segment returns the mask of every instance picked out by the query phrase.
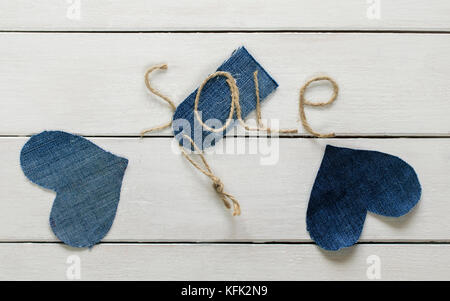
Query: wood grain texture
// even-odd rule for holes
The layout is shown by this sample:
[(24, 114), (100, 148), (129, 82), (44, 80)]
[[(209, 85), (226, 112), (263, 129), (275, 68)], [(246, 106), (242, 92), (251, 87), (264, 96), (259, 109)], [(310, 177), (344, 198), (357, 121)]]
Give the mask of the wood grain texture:
[[(241, 204), (243, 212), (241, 217), (232, 217), (230, 212), (225, 209), (211, 186), (211, 182), (196, 170), (180, 155), (173, 152), (170, 138), (158, 138), (138, 139), (132, 138), (96, 138), (90, 140), (107, 150), (130, 159), (125, 176), (117, 215), (112, 228), (103, 241), (145, 242), (240, 241), (264, 242), (271, 241), (311, 241), (306, 229), (305, 218), (309, 195), (327, 143), (338, 146), (376, 150), (399, 156), (415, 168), (423, 187), (422, 199), (411, 213), (401, 218), (387, 218), (369, 214), (361, 237), (361, 241), (385, 241), (403, 242), (450, 241), (450, 226), (448, 222), (448, 213), (450, 209), (448, 180), (450, 175), (450, 139), (332, 139), (328, 140), (306, 139), (272, 139), (270, 144), (262, 138), (226, 138), (214, 148), (216, 153), (206, 156), (215, 172), (224, 182), (226, 191), (237, 197)], [(0, 189), (2, 193), (0, 205), (0, 241), (57, 241), (49, 226), (48, 219), (55, 194), (30, 183), (24, 176), (19, 164), (20, 150), (27, 138), (0, 138), (0, 151), (2, 158), (0, 165)], [(227, 147), (247, 154), (220, 154)], [(250, 153), (250, 146), (255, 147), (254, 141), (259, 143), (258, 152)]]
[[(150, 0), (119, 1), (103, 0), (90, 1), (82, 0), (65, 1), (51, 0), (42, 0), (32, 1), (18, 0), (12, 1), (0, 0), (0, 30), (26, 30), (125, 31), (225, 30), (399, 30), (450, 31), (450, 3), (445, 0), (435, 0), (431, 1), (415, 0), (378, 1), (352, 0), (341, 1), (327, 0), (316, 1), (306, 0), (248, 1), (230, 0), (226, 1), (214, 0), (183, 1), (175, 0)], [(379, 9), (372, 3), (380, 3)]]
[[(314, 130), (324, 132), (334, 131), (339, 135), (449, 135), (450, 90), (448, 86), (450, 75), (450, 35), (398, 34), (139, 34), (4, 34), (0, 35), (0, 106), (0, 135), (26, 135), (46, 129), (59, 129), (86, 135), (137, 135), (142, 129), (163, 123), (171, 118), (170, 110), (158, 99), (147, 92), (143, 80), (146, 68), (164, 62), (169, 63), (169, 71), (156, 73), (152, 78), (155, 87), (179, 103), (188, 95), (238, 47), (244, 45), (280, 84), (276, 92), (271, 95), (262, 107), (263, 118), (280, 120), (280, 128), (298, 127), (303, 134), (298, 115), (298, 95), (301, 85), (312, 76), (326, 74), (334, 78), (340, 86), (340, 95), (333, 105), (322, 109), (307, 107), (306, 113)], [(307, 91), (307, 99), (325, 99), (332, 93), (326, 84)], [(168, 130), (157, 135), (172, 133)]]
[(360, 245), (338, 252), (325, 252), (312, 245), (255, 245), (179, 244), (151, 245), (103, 244), (95, 246), (92, 250), (80, 250), (53, 244), (0, 244), (0, 280), (67, 280), (66, 273), (71, 264), (67, 264), (68, 257), (75, 255), (80, 257), (80, 280), (247, 280), (368, 280), (367, 271), (373, 263), (367, 261), (370, 256), (378, 256), (381, 280), (450, 280), (450, 245)]
[[(446, 0), (346, 1), (274, 0), (270, 1), (208, 0), (189, 1), (172, 0), (98, 1), (22, 0), (0, 0), (0, 32), (0, 67), (0, 196), (0, 280), (66, 280), (68, 256), (75, 255), (81, 258), (81, 280), (367, 280), (368, 256), (375, 255), (380, 258), (382, 280), (450, 280), (450, 234), (449, 213), (450, 143), (450, 133), (450, 70), (450, 2)], [(340, 136), (379, 136), (386, 139), (337, 139), (323, 140), (299, 138), (265, 139), (229, 137), (217, 145), (207, 159), (225, 184), (225, 189), (240, 200), (244, 214), (236, 219), (223, 207), (208, 179), (195, 170), (178, 154), (170, 138), (154, 137), (143, 140), (118, 136), (137, 136), (142, 129), (164, 123), (172, 116), (165, 105), (147, 92), (143, 80), (145, 69), (155, 64), (169, 63), (169, 70), (152, 76), (153, 85), (179, 103), (227, 58), (234, 48), (245, 46), (281, 85), (262, 107), (263, 118), (279, 120), (282, 128), (298, 127), (303, 135), (298, 118), (298, 90), (307, 79), (317, 75), (331, 75), (340, 85), (340, 96), (332, 106), (321, 109), (306, 107), (306, 113), (313, 129), (322, 132), (334, 131)], [(129, 159), (117, 215), (113, 227), (102, 243), (89, 250), (74, 249), (59, 243), (49, 227), (48, 219), (55, 194), (30, 183), (22, 173), (19, 163), (20, 149), (28, 138), (6, 136), (30, 135), (46, 129), (62, 130), (90, 136), (113, 136), (109, 138), (88, 138), (103, 148)], [(339, 146), (377, 150), (399, 156), (415, 168), (423, 187), (422, 199), (410, 214), (397, 220), (368, 214), (359, 245), (337, 252), (326, 252), (313, 245), (306, 230), (305, 217), (310, 191), (327, 143)], [(307, 99), (325, 99), (330, 93), (329, 87), (319, 86), (308, 92)], [(380, 2), (379, 18), (370, 14), (370, 3)], [(235, 146), (242, 154), (220, 154)], [(396, 136), (432, 136), (437, 138), (394, 138)], [(231, 136), (245, 133), (239, 127)], [(152, 135), (171, 135), (170, 130)], [(317, 31), (337, 31), (342, 33), (321, 33)]]

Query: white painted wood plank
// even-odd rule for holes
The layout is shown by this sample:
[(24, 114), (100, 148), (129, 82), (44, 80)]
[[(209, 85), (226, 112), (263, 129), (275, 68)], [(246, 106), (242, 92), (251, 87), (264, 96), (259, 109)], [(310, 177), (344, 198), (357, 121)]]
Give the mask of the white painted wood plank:
[(372, 1), (358, 0), (335, 1), (331, 0), (314, 1), (310, 0), (291, 0), (249, 1), (229, 0), (225, 1), (215, 0), (181, 1), (177, 0), (150, 0), (118, 1), (104, 0), (88, 1), (84, 0), (62, 1), (36, 0), (32, 2), (21, 0), (10, 1), (0, 0), (0, 30), (98, 30), (121, 31), (131, 30), (150, 31), (185, 30), (439, 30), (450, 30), (450, 3), (445, 0), (424, 1), (420, 0), (376, 0)]
[[(170, 70), (153, 75), (154, 86), (179, 103), (199, 85), (237, 47), (244, 44), (281, 85), (263, 105), (263, 118), (279, 119), (281, 128), (300, 127), (298, 112), (298, 92), (301, 85), (312, 76), (326, 73), (336, 79), (340, 86), (340, 96), (332, 106), (321, 109), (306, 107), (307, 115), (313, 128), (323, 132), (334, 131), (339, 135), (352, 134), (377, 135), (391, 134), (408, 135), (449, 135), (450, 91), (448, 84), (450, 77), (450, 35), (383, 34), (20, 34), (2, 33), (0, 40), (0, 135), (19, 135), (35, 133), (45, 129), (60, 129), (87, 135), (137, 135), (142, 129), (165, 122), (171, 118), (169, 110), (159, 99), (147, 93), (143, 80), (144, 71), (151, 65), (168, 62)], [(325, 84), (307, 97), (321, 95), (323, 100), (330, 93)]]
[(182, 244), (154, 245), (139, 244), (135, 245), (123, 244), (114, 245), (106, 244), (97, 245), (91, 250), (78, 250), (55, 244), (0, 244), (0, 280), (67, 280), (67, 270), (75, 262), (67, 263), (68, 256), (79, 256), (80, 280), (247, 280), (368, 280), (367, 271), (374, 267), (373, 261), (366, 261), (377, 256), (381, 280), (450, 280), (450, 245), (360, 245), (338, 252), (325, 252), (312, 245), (218, 245), (200, 244), (186, 245)]
[[(236, 155), (211, 154), (206, 157), (216, 173), (224, 182), (226, 191), (234, 195), (240, 201), (243, 211), (241, 217), (232, 217), (230, 212), (226, 210), (214, 191), (209, 180), (197, 171), (182, 156), (172, 152), (171, 145), (173, 139), (155, 138), (141, 139), (127, 138), (99, 138), (90, 140), (107, 150), (130, 159), (125, 176), (118, 211), (114, 224), (104, 241), (167, 241), (257, 241), (311, 241), (306, 229), (305, 218), (309, 195), (327, 143), (338, 146), (376, 150), (399, 156), (415, 168), (423, 187), (422, 199), (409, 215), (396, 219), (368, 214), (361, 241), (450, 241), (450, 226), (448, 219), (450, 205), (448, 201), (450, 169), (450, 139), (332, 139), (328, 140), (306, 139), (272, 139), (273, 146), (269, 148), (264, 139), (227, 138), (216, 146), (215, 151), (250, 141), (261, 143), (259, 154), (249, 154), (248, 145), (246, 154)], [(48, 219), (55, 194), (28, 182), (19, 166), (20, 150), (26, 138), (0, 138), (0, 151), (2, 158), (0, 165), (0, 188), (2, 192), (0, 206), (0, 241), (57, 241), (49, 226)], [(261, 165), (261, 157), (274, 159), (272, 165)]]

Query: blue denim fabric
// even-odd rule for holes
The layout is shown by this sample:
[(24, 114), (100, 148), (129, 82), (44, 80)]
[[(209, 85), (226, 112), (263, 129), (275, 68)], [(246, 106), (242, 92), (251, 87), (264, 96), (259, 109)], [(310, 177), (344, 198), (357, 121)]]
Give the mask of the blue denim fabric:
[[(236, 83), (239, 89), (242, 114), (243, 119), (252, 111), (256, 109), (256, 100), (255, 87), (253, 73), (258, 69), (258, 76), (260, 97), (261, 101), (263, 100), (279, 86), (248, 52), (243, 46), (234, 51), (231, 57), (220, 66), (216, 71), (227, 71), (236, 79)], [(215, 133), (205, 130), (195, 117), (194, 112), (194, 104), (198, 89), (192, 93), (178, 106), (173, 118), (173, 131), (176, 138), (180, 143), (186, 147), (191, 147), (190, 143), (184, 140), (181, 133), (191, 137), (198, 146), (202, 149), (215, 145), (234, 124), (233, 122), (225, 131), (219, 133)], [(220, 76), (212, 79), (203, 87), (199, 101), (198, 109), (201, 114), (203, 122), (212, 119), (217, 119), (222, 123), (218, 126), (207, 125), (214, 128), (219, 128), (224, 125), (229, 115), (231, 96), (230, 90), (225, 77)], [(175, 121), (179, 119), (187, 120), (187, 126), (178, 126)]]
[(321, 247), (328, 250), (337, 250), (341, 248), (348, 247), (356, 243), (362, 231), (367, 211), (385, 216), (398, 217), (407, 214), (418, 202), (421, 195), (421, 187), (414, 169), (400, 158), (380, 152), (336, 147), (327, 145), (324, 156), (311, 193), (307, 211), (307, 228), (312, 239)]
[(122, 181), (128, 160), (109, 153), (82, 137), (59, 131), (45, 131), (39, 134), (32, 136), (22, 148), (20, 160), (22, 169), (27, 178), (34, 183), (48, 189), (54, 190), (56, 194), (50, 216), (50, 224), (53, 231), (58, 238), (66, 244), (75, 247), (90, 247), (99, 242), (108, 232), (114, 220), (120, 196)]

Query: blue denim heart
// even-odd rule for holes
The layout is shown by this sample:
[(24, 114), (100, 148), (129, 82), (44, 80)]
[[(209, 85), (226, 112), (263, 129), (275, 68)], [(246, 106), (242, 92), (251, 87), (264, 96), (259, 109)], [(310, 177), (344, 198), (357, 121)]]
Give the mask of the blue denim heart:
[(59, 131), (45, 131), (39, 134), (32, 136), (22, 148), (20, 160), (22, 169), (27, 178), (34, 183), (48, 189), (54, 190), (57, 194), (50, 215), (50, 224), (53, 231), (58, 238), (66, 244), (75, 247), (90, 247), (99, 242), (107, 233), (111, 227), (114, 220), (120, 196), (122, 181), (128, 160), (109, 153), (82, 137)]
[[(236, 79), (236, 84), (239, 89), (241, 113), (243, 119), (251, 112), (256, 109), (256, 102), (255, 85), (253, 75), (254, 71), (258, 71), (259, 92), (261, 101), (277, 88), (278, 84), (272, 78), (249, 53), (243, 46), (234, 51), (231, 57), (222, 64), (217, 70), (229, 72)], [(173, 117), (173, 131), (176, 139), (184, 146), (191, 146), (190, 142), (184, 141), (183, 134), (189, 136), (197, 145), (201, 149), (213, 146), (218, 142), (233, 125), (228, 126), (225, 131), (216, 133), (207, 130), (203, 128), (194, 115), (194, 104), (198, 89), (195, 89), (177, 108)], [(214, 127), (219, 128), (224, 125), (229, 115), (230, 109), (231, 93), (225, 77), (216, 77), (208, 81), (201, 92), (198, 108), (203, 122), (215, 120), (221, 124)], [(234, 117), (236, 120), (236, 113)]]
[(328, 250), (337, 250), (341, 248), (348, 247), (356, 243), (362, 231), (367, 211), (386, 216), (397, 217), (407, 214), (417, 203), (421, 195), (421, 187), (414, 169), (400, 158), (380, 152), (336, 147), (327, 145), (324, 156), (311, 193), (307, 211), (307, 228), (312, 239), (321, 247)]

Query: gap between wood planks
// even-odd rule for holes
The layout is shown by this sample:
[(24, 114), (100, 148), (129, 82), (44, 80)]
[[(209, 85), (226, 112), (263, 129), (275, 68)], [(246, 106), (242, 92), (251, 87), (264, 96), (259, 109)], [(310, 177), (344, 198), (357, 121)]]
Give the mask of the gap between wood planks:
[[(173, 244), (174, 245), (315, 245), (315, 243), (311, 241), (297, 242), (270, 241), (266, 242), (242, 241), (203, 241), (199, 242), (191, 241), (109, 241), (105, 242), (101, 242), (95, 245), (169, 245)], [(373, 241), (364, 241), (358, 242), (354, 245), (450, 245), (450, 241), (444, 241), (442, 241)], [(0, 241), (0, 246), (3, 244), (47, 244), (64, 245), (64, 243), (60, 241)]]
[[(244, 135), (234, 135), (224, 136), (223, 139), (242, 138), (264, 138), (297, 139), (353, 139), (357, 138), (366, 139), (398, 139), (402, 138), (415, 139), (433, 139), (450, 138), (450, 133), (446, 134), (411, 134), (407, 135), (401, 134), (372, 134), (368, 135), (348, 134), (342, 134), (329, 138), (320, 138), (312, 136), (308, 134), (283, 135), (277, 136), (258, 135), (254, 134)], [(172, 139), (175, 137), (172, 135), (152, 135), (141, 137), (141, 135), (89, 135), (77, 134), (86, 138), (105, 138), (132, 139), (152, 139), (159, 138)], [(28, 138), (32, 136), (32, 134), (22, 135), (14, 135), (0, 134), (0, 138)]]
[(74, 31), (68, 30), (0, 30), (0, 33), (50, 33), (48, 34), (56, 33), (67, 33), (82, 34), (103, 33), (108, 34), (113, 33), (128, 33), (132, 34), (141, 33), (162, 33), (181, 34), (209, 33), (213, 34), (220, 33), (246, 33), (253, 34), (276, 33), (347, 33), (352, 34), (356, 33), (367, 34), (378, 34), (380, 33), (393, 34), (450, 34), (450, 31), (446, 30), (441, 31), (437, 30), (432, 31), (428, 30), (351, 30), (276, 30), (278, 29), (270, 30), (171, 30), (167, 31), (159, 30), (151, 30), (147, 31), (137, 30), (126, 30), (122, 31), (118, 30), (113, 31), (91, 30), (78, 30)]

